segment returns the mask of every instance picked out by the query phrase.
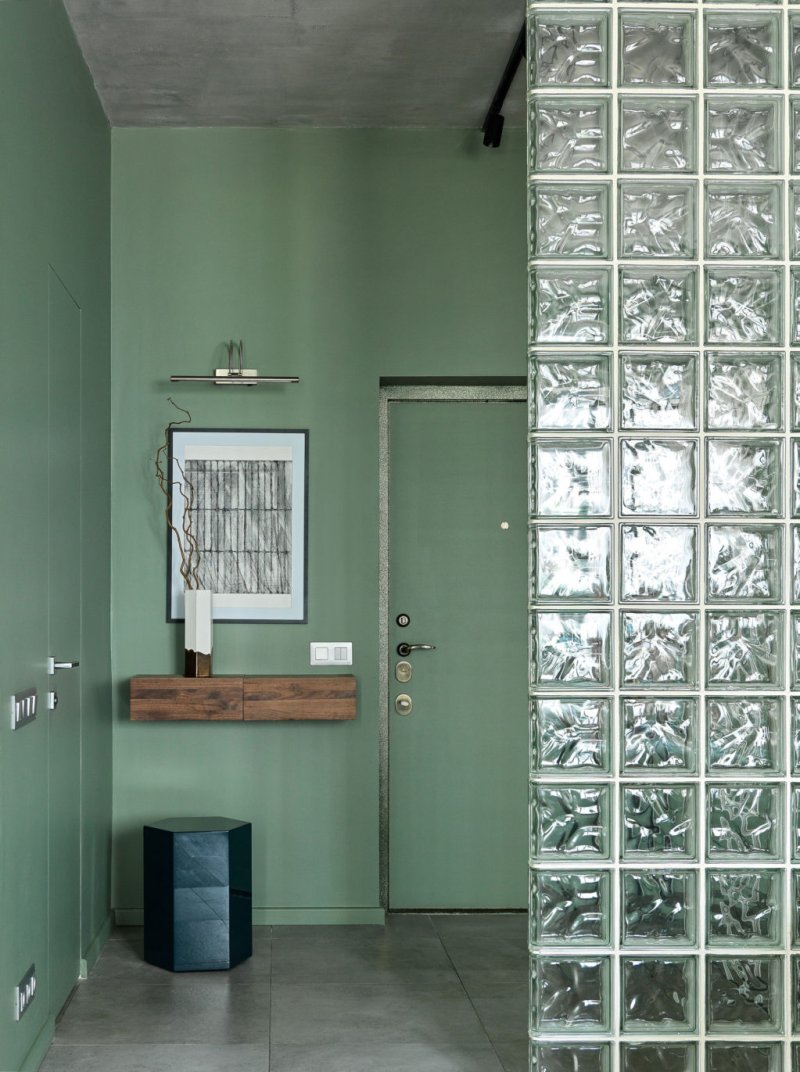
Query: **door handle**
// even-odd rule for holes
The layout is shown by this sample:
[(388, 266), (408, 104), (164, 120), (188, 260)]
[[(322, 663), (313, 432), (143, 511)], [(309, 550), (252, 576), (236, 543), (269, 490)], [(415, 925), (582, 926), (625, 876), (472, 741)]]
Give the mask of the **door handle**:
[(432, 650), (436, 650), (436, 646), (429, 644), (411, 644), (404, 642), (400, 642), (397, 647), (397, 654), (404, 658), (406, 658), (412, 651), (421, 650), (431, 651)]
[(74, 669), (79, 667), (79, 661), (56, 661), (52, 656), (48, 660), (48, 674), (53, 675), (57, 670)]

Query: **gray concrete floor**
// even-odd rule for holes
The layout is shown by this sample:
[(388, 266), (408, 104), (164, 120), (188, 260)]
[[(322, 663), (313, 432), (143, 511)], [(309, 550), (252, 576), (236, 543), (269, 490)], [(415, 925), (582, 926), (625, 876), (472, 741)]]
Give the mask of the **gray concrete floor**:
[(527, 1072), (527, 918), (520, 914), (442, 915), (399, 914), (390, 916), (386, 926), (298, 926), (254, 928), (254, 957), (230, 972), (172, 974), (146, 964), (142, 958), (142, 931), (134, 927), (116, 930), (87, 981), (80, 984), (62, 1018), (41, 1072)]

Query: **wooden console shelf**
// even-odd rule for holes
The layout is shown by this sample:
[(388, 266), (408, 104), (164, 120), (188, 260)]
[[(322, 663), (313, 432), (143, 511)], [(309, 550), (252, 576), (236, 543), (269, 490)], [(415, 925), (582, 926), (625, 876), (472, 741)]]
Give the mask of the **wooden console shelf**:
[(318, 721), (353, 720), (356, 716), (356, 678), (351, 675), (253, 676), (218, 676), (207, 678), (141, 675), (130, 679), (130, 719), (141, 721)]

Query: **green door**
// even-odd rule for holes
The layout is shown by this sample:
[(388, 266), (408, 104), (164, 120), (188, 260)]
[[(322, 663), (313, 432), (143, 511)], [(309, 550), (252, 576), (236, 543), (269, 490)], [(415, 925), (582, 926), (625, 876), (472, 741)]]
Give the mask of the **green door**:
[[(80, 551), (81, 311), (56, 274), (50, 270), (49, 291), (49, 656), (60, 662), (80, 661)], [(48, 722), (49, 780), (49, 975), (51, 1012), (57, 1015), (77, 981), (80, 968), (80, 669), (58, 669), (49, 679), (49, 688), (57, 694), (57, 707), (45, 712)]]
[[(389, 403), (390, 468), (389, 487), (389, 902), (391, 909), (521, 909), (526, 905), (527, 757), (527, 669), (526, 410), (523, 401), (413, 402)], [(407, 684), (397, 681), (398, 643), (435, 645), (435, 650), (412, 651), (407, 658), (413, 673)], [(411, 714), (396, 713), (396, 699), (402, 693), (412, 698)], [(411, 624), (403, 628), (397, 622), (398, 615), (408, 615)]]

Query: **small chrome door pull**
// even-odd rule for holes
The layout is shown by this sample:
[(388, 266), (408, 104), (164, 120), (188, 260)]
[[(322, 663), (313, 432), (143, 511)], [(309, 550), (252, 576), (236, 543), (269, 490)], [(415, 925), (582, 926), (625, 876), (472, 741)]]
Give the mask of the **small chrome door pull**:
[(79, 667), (79, 661), (56, 661), (52, 656), (48, 660), (48, 674), (53, 675), (58, 670), (74, 669)]
[(427, 651), (436, 650), (436, 646), (429, 644), (411, 644), (404, 642), (398, 644), (396, 651), (398, 655), (405, 659), (412, 651), (423, 650)]

